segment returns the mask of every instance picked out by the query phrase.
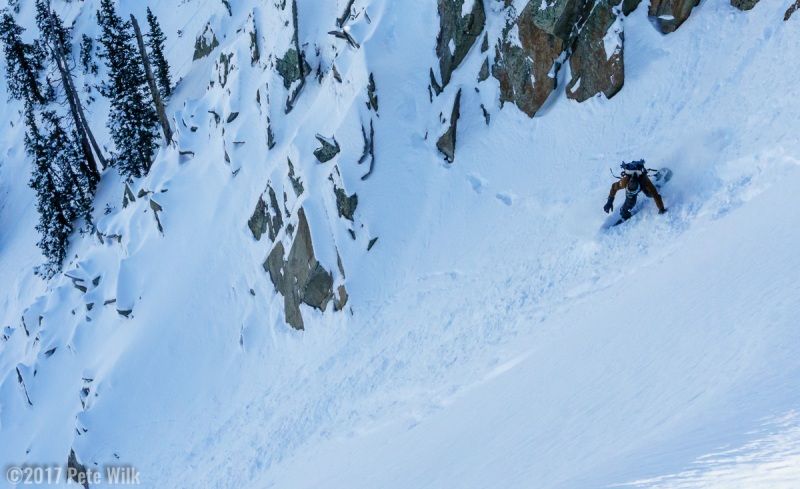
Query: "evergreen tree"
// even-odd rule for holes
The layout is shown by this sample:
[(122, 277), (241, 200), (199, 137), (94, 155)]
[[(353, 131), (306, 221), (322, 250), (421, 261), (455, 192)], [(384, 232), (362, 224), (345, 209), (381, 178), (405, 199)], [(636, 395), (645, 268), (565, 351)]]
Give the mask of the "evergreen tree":
[(84, 74), (89, 74), (98, 75), (98, 67), (93, 58), (93, 39), (85, 34), (83, 34), (80, 46), (80, 60)]
[(77, 131), (68, 131), (64, 129), (63, 120), (53, 111), (45, 111), (42, 116), (48, 130), (46, 141), (47, 145), (51, 152), (51, 166), (55, 166), (59, 175), (60, 191), (63, 201), (63, 206), (69, 210), (68, 215), (74, 220), (84, 218), (87, 224), (91, 224), (92, 202), (98, 181), (93, 178), (93, 174), (84, 172), (84, 165), (85, 159)]
[[(81, 127), (78, 116), (73, 118), (77, 127), (66, 131), (62, 118), (53, 110), (47, 108), (48, 103), (57, 100), (58, 87), (62, 88), (72, 108), (76, 102), (69, 98), (68, 80), (64, 76), (70, 77), (67, 67), (71, 54), (71, 32), (49, 8), (49, 0), (36, 0), (36, 22), (43, 37), (32, 44), (25, 44), (20, 37), (24, 31), (7, 12), (2, 12), (0, 22), (0, 37), (3, 41), (8, 65), (7, 78), (11, 96), (25, 101), (26, 132), (24, 140), (26, 151), (33, 159), (33, 170), (29, 185), (36, 191), (39, 222), (36, 227), (41, 236), (38, 245), (48, 261), (36, 269), (36, 273), (48, 278), (59, 272), (67, 252), (70, 236), (78, 219), (84, 218), (87, 224), (91, 224), (92, 200), (100, 175), (90, 162), (94, 160), (83, 151), (90, 146), (79, 134)], [(58, 66), (61, 79), (48, 74), (45, 85), (39, 84), (39, 74), (47, 67), (51, 68), (50, 62)]]
[[(82, 114), (82, 105), (79, 94), (75, 90), (70, 67), (74, 64), (71, 51), (72, 39), (71, 29), (66, 28), (58, 15), (50, 7), (50, 0), (36, 0), (36, 21), (42, 36), (38, 44), (43, 52), (47, 53), (49, 61), (55, 66), (60, 77), (55, 79), (56, 83), (60, 85), (61, 91), (69, 107), (72, 118), (72, 125), (79, 138), (71, 142), (82, 146), (75, 149), (76, 154), (82, 154), (84, 159), (80, 167), (82, 173), (95, 185), (100, 178), (99, 168), (92, 152), (92, 143), (94, 139), (88, 124)], [(97, 147), (98, 157), (103, 164), (104, 158)], [(52, 87), (48, 77), (48, 87)]]
[(164, 49), (165, 37), (156, 17), (148, 6), (147, 11), (147, 19), (149, 26), (149, 32), (147, 35), (147, 45), (149, 49), (151, 62), (156, 68), (156, 77), (160, 92), (163, 99), (169, 97), (171, 93), (171, 84), (169, 70), (169, 66), (164, 55)]
[(12, 98), (25, 101), (29, 104), (46, 104), (46, 99), (39, 81), (39, 74), (43, 68), (43, 57), (41, 51), (34, 45), (23, 42), (21, 37), (24, 29), (17, 24), (13, 16), (4, 10), (0, 19), (0, 39), (3, 43), (7, 66), (6, 77), (9, 93)]
[(37, 210), (40, 216), (39, 224), (35, 227), (42, 237), (37, 244), (47, 259), (45, 264), (37, 268), (37, 273), (49, 279), (60, 270), (68, 248), (69, 238), (74, 229), (75, 222), (83, 218), (87, 224), (91, 224), (92, 202), (97, 182), (81, 171), (81, 165), (84, 159), (76, 131), (70, 133), (64, 130), (62, 119), (53, 110), (44, 110), (41, 115), (42, 126), (41, 130), (32, 106), (27, 103), (25, 114), (27, 130), (25, 137), (25, 148), (34, 161), (34, 168), (29, 185), (37, 192)]
[(111, 111), (108, 124), (117, 152), (113, 156), (113, 161), (124, 176), (139, 178), (149, 171), (152, 157), (158, 144), (158, 118), (153, 106), (152, 98), (148, 92), (147, 82), (134, 41), (130, 21), (125, 22), (117, 15), (112, 0), (102, 0), (100, 9), (97, 13), (98, 23), (101, 28), (99, 40), (103, 47), (103, 51), (100, 55), (105, 61), (109, 74), (109, 83), (101, 84), (101, 93), (111, 101)]
[(27, 103), (25, 113), (26, 125), (25, 146), (28, 153), (34, 159), (34, 168), (29, 185), (37, 192), (37, 210), (40, 216), (39, 224), (35, 227), (42, 237), (38, 244), (47, 259), (46, 263), (37, 269), (37, 273), (49, 279), (60, 270), (67, 251), (70, 235), (74, 229), (75, 222), (83, 218), (87, 224), (91, 223), (92, 201), (97, 182), (81, 171), (81, 164), (84, 159), (76, 132), (69, 133), (64, 128), (62, 119), (53, 110), (44, 110), (41, 115), (41, 130), (32, 106)]
[(65, 200), (60, 190), (63, 186), (55, 166), (51, 164), (53, 152), (47, 137), (40, 133), (35, 114), (32, 104), (26, 104), (25, 114), (27, 130), (25, 137), (25, 149), (34, 160), (34, 169), (29, 184), (37, 193), (37, 210), (40, 217), (39, 224), (35, 227), (42, 237), (37, 244), (47, 259), (46, 263), (36, 269), (36, 273), (49, 279), (60, 270), (67, 251), (68, 237), (72, 230), (72, 222), (74, 218), (70, 208), (64, 206)]
[(49, 48), (55, 51), (54, 55), (62, 56), (68, 59), (72, 58), (71, 48), (72, 38), (72, 34), (71, 29), (65, 26), (60, 18), (50, 7), (50, 0), (36, 0), (35, 4), (36, 10), (36, 23), (41, 35), (43, 46), (41, 51), (46, 52)]

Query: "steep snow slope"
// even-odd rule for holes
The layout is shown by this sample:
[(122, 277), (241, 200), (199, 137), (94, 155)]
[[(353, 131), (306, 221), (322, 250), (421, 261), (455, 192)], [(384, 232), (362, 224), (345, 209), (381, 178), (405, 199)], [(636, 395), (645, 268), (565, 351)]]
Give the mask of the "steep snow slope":
[[(426, 90), (438, 23), (433, 2), (411, 9), (401, 2), (373, 1), (353, 29), (361, 50), (337, 49), (344, 84), (310, 79), (294, 110), (286, 117), (276, 95), (276, 147), (267, 152), (263, 116), (252, 101), (257, 88), (277, 80), (260, 67), (250, 67), (245, 27), (250, 7), (261, 9), (261, 32), (280, 57), (288, 38), (272, 3), (232, 2), (233, 17), (217, 2), (151, 2), (175, 46), (168, 54), (180, 82), (168, 108), (178, 124), (180, 148), (163, 148), (151, 174), (133, 188), (155, 191), (165, 232), (159, 234), (146, 197), (122, 210), (123, 183), (107, 174), (96, 208), (113, 207), (97, 227), (124, 236), (120, 244), (86, 238), (74, 245), (71, 273), (102, 281), (84, 296), (63, 276), (46, 285), (30, 274), (36, 262), (33, 199), (18, 176), (27, 174), (13, 103), (3, 108), (3, 120), (16, 122), (4, 140), (2, 221), (3, 323), (8, 339), (0, 342), (0, 460), (5, 465), (64, 463), (72, 448), (84, 465), (132, 464), (147, 487), (595, 487), (628, 483), (646, 486), (791, 487), (798, 485), (797, 437), (800, 261), (796, 251), (800, 170), (798, 22), (781, 20), (789, 1), (762, 2), (750, 13), (737, 12), (721, 0), (705, 0), (679, 31), (664, 38), (651, 27), (642, 6), (625, 21), (627, 86), (613, 99), (576, 104), (554, 94), (543, 116), (530, 120), (511, 105), (500, 111), (493, 79), (472, 90), (482, 59), (469, 55), (445, 92), (431, 104)], [(290, 205), (305, 207), (321, 262), (333, 269), (339, 251), (346, 273), (351, 307), (343, 314), (304, 309), (306, 332), (293, 331), (283, 321), (283, 303), (261, 266), (272, 245), (254, 241), (245, 223), (268, 182), (280, 181), (287, 156), (295, 161), (308, 192)], [(627, 225), (601, 232), (610, 166), (639, 157), (677, 172), (663, 194), (670, 213), (658, 217), (651, 202)], [(337, 215), (328, 180), (333, 162), (320, 166), (313, 158), (317, 134), (335, 134), (344, 151), (337, 161), (347, 190), (359, 194), (354, 241)], [(327, 35), (343, 6), (300, 1), (301, 38), (326, 41), (318, 61), (327, 64), (337, 42)], [(364, 86), (374, 72), (381, 105), (375, 124), (376, 171), (367, 181), (359, 164)], [(435, 150), (435, 135), (461, 86), (463, 94), (456, 163), (445, 164)], [(209, 57), (190, 63), (194, 40), (210, 18), (222, 46)], [(215, 67), (220, 52), (234, 52), (239, 68), (223, 90)], [(88, 30), (96, 2), (63, 5)], [(208, 111), (241, 113), (223, 135)], [(112, 297), (133, 307), (131, 319), (98, 304)], [(503, 19), (494, 5), (487, 20), (490, 33), (499, 34)], [(223, 141), (246, 140), (225, 164)], [(491, 109), (491, 126), (484, 125), (481, 101)], [(369, 253), (364, 250), (372, 236), (380, 239)], [(733, 462), (716, 453), (742, 454)]]

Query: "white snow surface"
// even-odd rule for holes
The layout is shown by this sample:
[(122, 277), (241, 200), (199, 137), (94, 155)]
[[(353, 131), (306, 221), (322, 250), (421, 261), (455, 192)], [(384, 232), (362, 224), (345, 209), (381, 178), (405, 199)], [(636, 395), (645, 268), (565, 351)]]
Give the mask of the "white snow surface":
[(619, 16), (608, 30), (603, 39), (605, 54), (606, 52), (606, 59), (609, 60), (616, 53), (622, 49), (623, 43), (622, 39), (623, 27), (623, 20), (622, 16)]
[(522, 43), (520, 38), (519, 25), (515, 24), (509, 31), (505, 39), (509, 45), (517, 47), (522, 48)]
[(472, 11), (475, 5), (475, 0), (461, 0), (463, 1), (462, 5), (462, 9), (461, 16), (464, 17), (470, 14)]
[[(328, 35), (346, 2), (298, 1), (301, 43), (322, 82), (310, 76), (293, 112), (284, 116), (285, 89), (269, 66), (290, 46), (289, 14), (270, 2), (232, 1), (232, 17), (221, 2), (155, 0), (117, 5), (143, 19), (148, 4), (162, 22), (177, 88), (168, 105), (179, 145), (161, 149), (150, 174), (131, 188), (153, 192), (122, 209), (124, 184), (113, 169), (104, 175), (95, 204), (98, 230), (121, 240), (74, 235), (65, 271), (89, 286), (84, 295), (65, 274), (45, 283), (31, 272), (42, 259), (36, 247), (36, 217), (18, 101), (0, 107), (0, 230), (0, 466), (65, 465), (71, 448), (86, 466), (133, 465), (144, 487), (408, 488), (413, 487), (597, 488), (602, 487), (799, 487), (800, 272), (798, 195), (800, 191), (800, 19), (782, 20), (789, 0), (771, 0), (744, 14), (724, 0), (704, 0), (675, 34), (659, 35), (640, 8), (625, 20), (626, 87), (614, 98), (575, 103), (558, 90), (534, 120), (509, 103), (501, 110), (494, 78), (473, 88), (484, 57), (474, 48), (442, 95), (430, 102), (427, 88), (438, 26), (435, 2), (356, 1), (350, 30), (360, 49)], [(308, 216), (317, 258), (330, 271), (341, 255), (351, 302), (341, 314), (303, 308), (306, 331), (294, 331), (283, 320), (283, 302), (261, 265), (273, 247), (267, 237), (255, 242), (246, 222), (269, 182), (294, 216), (301, 205)], [(676, 173), (662, 193), (669, 212), (659, 217), (651, 200), (642, 198), (641, 211), (626, 225), (601, 230), (612, 167), (639, 157)], [(436, 150), (433, 137), (463, 87), (455, 163), (446, 164)], [(100, 0), (56, 4), (79, 33), (97, 34), (93, 16)], [(353, 225), (338, 217), (329, 177), (338, 164), (344, 189), (360, 198)], [(375, 171), (363, 181), (361, 127), (375, 121)], [(195, 38), (210, 23), (221, 45), (208, 57), (191, 62)], [(313, 158), (317, 134), (336, 137), (343, 152), (324, 166)], [(112, 145), (104, 125), (107, 104), (100, 97), (89, 109), (101, 144)], [(368, 75), (373, 72), (380, 101), (379, 118), (365, 108)], [(285, 181), (289, 157), (307, 190), (297, 198)], [(262, 60), (251, 67), (248, 25), (257, 26)], [(219, 53), (233, 54), (233, 71), (222, 88), (218, 70)], [(489, 31), (501, 29), (503, 12), (487, 8)], [(278, 144), (270, 151), (265, 141), (267, 112)], [(163, 206), (159, 234), (148, 199)], [(24, 5), (20, 20), (32, 26), (30, 5)], [(330, 69), (334, 59), (344, 83), (335, 82)], [(479, 104), (484, 103), (493, 117), (487, 127)]]

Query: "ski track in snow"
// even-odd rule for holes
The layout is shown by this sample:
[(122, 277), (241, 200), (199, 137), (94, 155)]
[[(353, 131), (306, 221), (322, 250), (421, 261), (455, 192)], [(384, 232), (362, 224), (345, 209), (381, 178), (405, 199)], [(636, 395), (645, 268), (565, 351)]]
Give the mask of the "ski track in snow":
[[(278, 145), (268, 153), (264, 140), (265, 118), (255, 106), (254, 93), (279, 79), (250, 66), (247, 35), (231, 34), (244, 24), (251, 4), (264, 28), (276, 33), (261, 50), (280, 56), (290, 40), (272, 6), (241, 1), (230, 18), (220, 3), (190, 3), (150, 2), (167, 33), (174, 79), (182, 78), (171, 103), (181, 149), (196, 152), (185, 162), (175, 148), (163, 149), (152, 173), (132, 188), (156, 192), (122, 210), (123, 183), (106, 175), (95, 208), (113, 207), (102, 224), (105, 234), (122, 234), (122, 243), (80, 240), (66, 269), (102, 279), (84, 295), (63, 276), (46, 285), (29, 273), (38, 260), (31, 192), (10, 177), (27, 173), (18, 124), (3, 142), (2, 182), (0, 272), (13, 279), (0, 287), (10, 337), (0, 343), (0, 462), (63, 463), (73, 446), (84, 464), (132, 463), (149, 487), (605, 487), (791, 487), (797, 480), (797, 386), (797, 334), (793, 318), (800, 312), (794, 204), (800, 186), (799, 69), (787, 61), (800, 52), (797, 22), (783, 23), (780, 1), (741, 14), (722, 1), (704, 1), (680, 30), (666, 37), (654, 32), (641, 6), (625, 23), (626, 87), (613, 99), (574, 104), (557, 90), (542, 117), (530, 120), (510, 104), (500, 111), (495, 79), (471, 89), (483, 59), (476, 46), (432, 106), (426, 90), (438, 25), (435, 4), (418, 9), (376, 0), (351, 28), (362, 50), (339, 49), (337, 64), (346, 83), (309, 80), (293, 112), (274, 124)], [(304, 308), (307, 332), (294, 332), (283, 323), (282, 303), (261, 267), (271, 245), (254, 242), (245, 224), (268, 182), (281, 182), (287, 156), (295, 162), (308, 192), (294, 203), (307, 209), (318, 256), (330, 270), (335, 266), (334, 242), (344, 261), (353, 311), (335, 315)], [(637, 158), (676, 170), (663, 195), (669, 212), (661, 217), (647, 198), (637, 216), (625, 225), (601, 232), (603, 202), (611, 182), (606, 167)], [(357, 240), (353, 242), (338, 219), (327, 179), (333, 165), (314, 162), (315, 134), (335, 135), (344, 150), (338, 160), (347, 192), (359, 192)], [(380, 99), (374, 176), (360, 181), (364, 89), (374, 71)], [(321, 62), (331, 56), (329, 31), (342, 6), (300, 1), (301, 37), (323, 40)], [(435, 151), (440, 112), (449, 113), (457, 89), (464, 88), (455, 164), (443, 163)], [(189, 63), (194, 41), (208, 20), (228, 35), (210, 57)], [(220, 53), (234, 53), (236, 66), (226, 86), (207, 90)], [(63, 6), (89, 33), (95, 1)], [(208, 111), (243, 113), (222, 132)], [(157, 233), (148, 197), (162, 204), (165, 234)], [(501, 14), (488, 8), (488, 31), (497, 32)], [(282, 114), (283, 99), (272, 92), (271, 115)], [(11, 103), (0, 111), (3, 121), (19, 120)], [(34, 406), (28, 406), (17, 378), (18, 367)], [(487, 129), (479, 104), (492, 108), (492, 123)], [(114, 309), (132, 306), (133, 318), (121, 318)], [(372, 252), (363, 252), (373, 235), (381, 238)], [(142, 20), (144, 5), (129, 6)], [(100, 306), (112, 296), (120, 305)]]

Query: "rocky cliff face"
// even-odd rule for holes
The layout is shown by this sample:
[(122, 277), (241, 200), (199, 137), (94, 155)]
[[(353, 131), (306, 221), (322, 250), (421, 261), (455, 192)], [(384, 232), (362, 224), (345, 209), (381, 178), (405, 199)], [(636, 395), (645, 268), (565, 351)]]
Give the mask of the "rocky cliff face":
[(437, 39), (436, 52), (440, 62), (440, 71), (441, 81), (439, 91), (449, 84), (453, 72), (462, 62), (484, 29), (486, 21), (486, 14), (484, 9), (483, 0), (475, 0), (471, 9), (468, 14), (462, 16), (466, 0), (438, 0), (438, 9), (440, 20), (440, 32)]
[[(577, 14), (573, 7), (561, 9), (553, 8), (543, 11), (533, 6), (533, 0), (515, 20), (511, 21), (504, 30), (503, 38), (496, 45), (492, 74), (500, 83), (500, 103), (511, 102), (532, 118), (556, 87), (556, 75), (560, 67), (560, 58), (570, 34), (565, 29), (567, 17), (573, 21)], [(576, 3), (572, 0), (563, 4)]]
[[(506, 31), (498, 44), (494, 74), (501, 83), (501, 101), (512, 101), (529, 116), (533, 117), (557, 86), (557, 75), (565, 58), (569, 59), (572, 77), (566, 88), (568, 97), (581, 102), (601, 93), (610, 99), (622, 88), (624, 81), (622, 16), (636, 8), (635, 2), (619, 2), (611, 0), (548, 0), (544, 2), (530, 1)], [(519, 43), (513, 38), (518, 31)]]
[(624, 85), (623, 41), (622, 19), (617, 8), (612, 5), (609, 0), (599, 0), (589, 14), (576, 39), (573, 53), (570, 59), (572, 78), (566, 89), (569, 98), (582, 102), (600, 93), (611, 99)]
[[(624, 19), (640, 6), (642, 0), (532, 0), (524, 3), (504, 0), (499, 7), (506, 17), (506, 24), (499, 38), (492, 40), (485, 36), (481, 52), (490, 51), (477, 78), (480, 82), (492, 75), (499, 83), (499, 98), (502, 105), (509, 101), (530, 117), (535, 116), (558, 85), (558, 74), (564, 63), (569, 62), (572, 76), (565, 86), (568, 98), (581, 102), (601, 94), (610, 99), (624, 86)], [(439, 95), (468, 53), (480, 38), (486, 10), (485, 2), (495, 8), (498, 2), (476, 0), (470, 14), (462, 16), (463, 0), (438, 0), (441, 27), (435, 48), (440, 60), (439, 74), (441, 84), (431, 71), (432, 91)], [(652, 0), (647, 14), (659, 30), (665, 34), (675, 32), (687, 19), (699, 0)], [(743, 9), (751, 8), (759, 0), (732, 0), (732, 4)], [(449, 149), (445, 156), (452, 161)]]
[[(442, 95), (453, 76), (479, 42), (483, 62), (477, 75), (475, 89), (480, 92), (483, 82), (492, 77), (498, 82), (500, 107), (510, 102), (530, 117), (534, 117), (558, 87), (558, 75), (563, 65), (568, 62), (572, 78), (566, 81), (566, 97), (581, 103), (599, 95), (611, 99), (623, 88), (625, 79), (624, 54), (624, 20), (641, 6), (642, 0), (475, 0), (469, 9), (466, 0), (438, 0), (440, 30), (436, 43), (436, 52), (440, 61), (438, 74), (431, 68), (431, 98)], [(655, 28), (664, 34), (672, 33), (685, 23), (700, 0), (651, 0), (647, 14)], [(443, 125), (436, 145), (449, 163), (454, 161), (456, 150), (456, 132), (461, 98), (459, 95), (443, 109), (443, 114), (453, 110), (450, 119), (442, 118)], [(505, 16), (505, 24), (498, 36), (484, 30), (488, 12)], [(741, 10), (751, 10), (760, 0), (731, 0), (731, 5)], [(786, 21), (800, 5), (796, 5), (786, 12)], [(491, 114), (481, 105), (488, 125)], [(453, 100), (454, 94), (450, 92), (445, 100)]]

